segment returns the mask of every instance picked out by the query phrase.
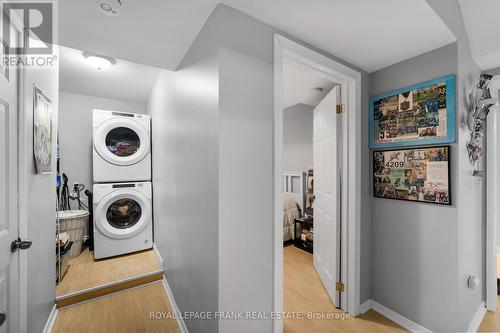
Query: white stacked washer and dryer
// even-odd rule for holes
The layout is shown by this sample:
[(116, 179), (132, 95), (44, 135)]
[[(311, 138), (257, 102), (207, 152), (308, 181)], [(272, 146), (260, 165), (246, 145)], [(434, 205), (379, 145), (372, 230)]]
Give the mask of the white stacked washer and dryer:
[(147, 115), (104, 110), (93, 110), (93, 170), (94, 248), (94, 258), (99, 259), (152, 248), (153, 242), (151, 169), (151, 140), (150, 136), (151, 118)]

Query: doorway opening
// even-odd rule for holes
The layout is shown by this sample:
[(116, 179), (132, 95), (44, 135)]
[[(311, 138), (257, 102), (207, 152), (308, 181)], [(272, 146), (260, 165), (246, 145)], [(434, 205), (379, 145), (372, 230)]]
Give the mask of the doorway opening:
[[(361, 74), (333, 60), (279, 35), (275, 35), (274, 54), (275, 86), (274, 193), (274, 311), (279, 312), (285, 311), (294, 312), (294, 293), (290, 286), (301, 284), (306, 288), (316, 285), (313, 290), (324, 295), (312, 295), (328, 301), (329, 305), (355, 316), (359, 314), (360, 264), (360, 246), (359, 242), (360, 224), (360, 140)], [(275, 332), (282, 332), (284, 323), (279, 318), (274, 325)], [(292, 141), (309, 135), (304, 133), (308, 128), (310, 132), (308, 143)], [(296, 125), (301, 118), (304, 126)]]

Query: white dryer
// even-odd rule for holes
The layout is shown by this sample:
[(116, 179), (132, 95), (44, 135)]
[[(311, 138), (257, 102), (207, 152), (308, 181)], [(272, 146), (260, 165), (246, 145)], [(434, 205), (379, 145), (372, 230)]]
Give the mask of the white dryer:
[(101, 182), (146, 181), (151, 180), (151, 146), (150, 131), (151, 125), (150, 117), (146, 115), (103, 110), (93, 110), (93, 178), (94, 182)]
[(130, 182), (128, 183), (116, 183), (94, 184), (93, 188), (94, 228), (94, 255), (95, 259), (99, 259), (152, 248), (153, 242), (152, 207), (151, 201), (152, 195), (152, 188), (150, 182)]

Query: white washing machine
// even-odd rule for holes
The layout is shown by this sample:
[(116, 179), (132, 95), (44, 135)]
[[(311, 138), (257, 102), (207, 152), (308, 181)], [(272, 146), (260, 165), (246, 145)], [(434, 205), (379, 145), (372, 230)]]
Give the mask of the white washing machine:
[(99, 259), (133, 252), (142, 250), (152, 248), (153, 242), (152, 207), (151, 203), (152, 193), (151, 182), (130, 182), (128, 183), (118, 183), (94, 184), (93, 188), (94, 226), (94, 255), (95, 259)]
[(103, 110), (93, 110), (93, 178), (94, 182), (116, 182), (147, 181), (151, 180), (151, 153), (150, 132), (151, 124), (150, 117), (146, 115)]

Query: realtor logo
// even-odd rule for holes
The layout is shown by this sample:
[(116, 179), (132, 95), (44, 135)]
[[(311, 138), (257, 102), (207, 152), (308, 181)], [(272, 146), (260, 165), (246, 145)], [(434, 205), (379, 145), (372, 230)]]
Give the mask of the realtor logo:
[(54, 51), (54, 46), (57, 42), (55, 37), (57, 32), (56, 11), (57, 3), (52, 0), (37, 0), (25, 1), (17, 0), (3, 2), (1, 7), (0, 42), (2, 47), (0, 51), (0, 57), (1, 61), (0, 68), (14, 67), (21, 68), (29, 67), (46, 68), (52, 68), (57, 61), (57, 57)]
[[(15, 2), (5, 2), (3, 5), (3, 32), (2, 36), (8, 47), (6, 51), (8, 55), (33, 54), (43, 55), (52, 54), (52, 50), (54, 26), (53, 21), (54, 17), (53, 12), (53, 2), (23, 2), (17, 1)], [(23, 26), (22, 36), (17, 43), (12, 37), (11, 25), (16, 18)]]

